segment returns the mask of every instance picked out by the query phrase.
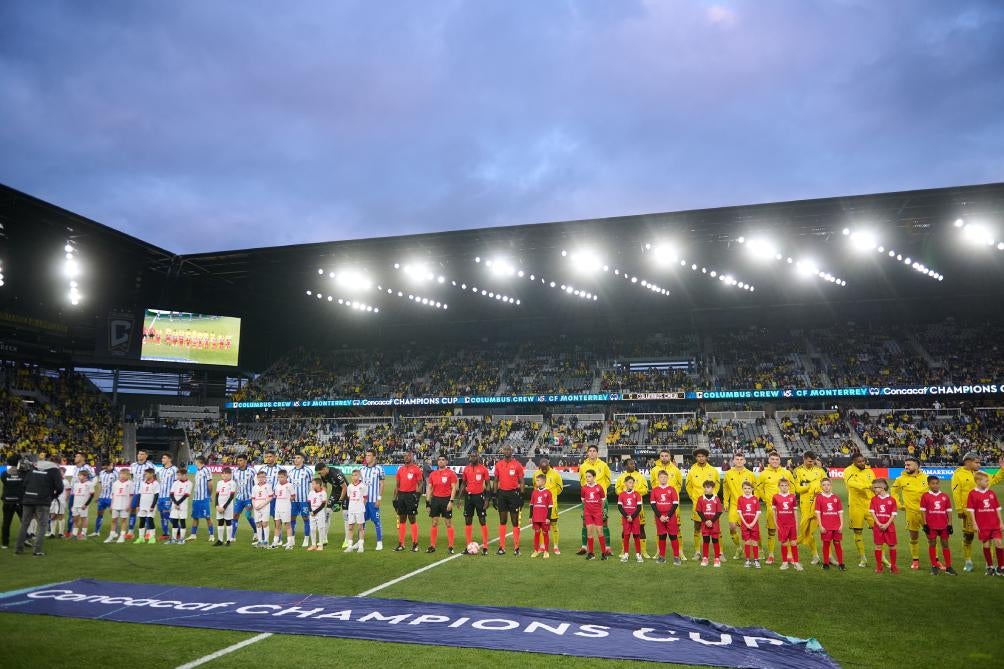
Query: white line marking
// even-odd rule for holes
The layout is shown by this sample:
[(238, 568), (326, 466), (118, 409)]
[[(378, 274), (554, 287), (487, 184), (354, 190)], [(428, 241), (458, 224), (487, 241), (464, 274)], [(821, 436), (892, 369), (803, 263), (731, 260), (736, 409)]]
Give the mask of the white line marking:
[[(181, 665), (176, 669), (191, 669), (269, 637), (274, 633), (262, 633), (255, 636), (210, 654), (186, 664)], [(460, 552), (393, 579), (356, 595), (356, 597), (365, 597), (450, 561), (457, 558), (464, 557), (465, 553)], [(580, 507), (581, 503), (560, 511), (558, 516)], [(520, 531), (532, 528), (532, 523), (520, 527)], [(487, 543), (491, 544), (496, 543), (500, 540), (496, 537)], [(512, 531), (506, 534), (507, 538), (513, 535)]]
[(191, 669), (238, 650), (257, 642), (265, 639), (273, 635), (272, 633), (262, 633), (252, 637), (185, 664), (179, 666), (177, 669)]

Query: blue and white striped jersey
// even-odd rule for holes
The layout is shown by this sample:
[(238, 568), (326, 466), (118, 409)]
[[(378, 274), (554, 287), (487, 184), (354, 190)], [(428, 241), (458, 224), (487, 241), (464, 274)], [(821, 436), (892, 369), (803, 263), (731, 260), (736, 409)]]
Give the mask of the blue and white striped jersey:
[(102, 470), (99, 475), (100, 488), (99, 499), (106, 499), (110, 500), (112, 495), (112, 487), (114, 482), (118, 480), (118, 470), (110, 472)]
[(295, 502), (306, 502), (310, 493), (311, 483), (313, 476), (313, 471), (309, 468), (305, 466), (303, 467), (294, 467), (288, 470), (289, 482), (294, 486), (295, 498)]
[(171, 488), (177, 477), (177, 467), (173, 465), (169, 467), (161, 467), (157, 473), (157, 478), (160, 485), (160, 499), (165, 499), (169, 497)]
[(209, 499), (210, 495), (209, 491), (212, 474), (207, 466), (200, 469), (197, 468), (193, 478), (193, 487), (192, 500), (197, 501)]
[(250, 467), (243, 468), (233, 468), (233, 480), (236, 485), (235, 499), (240, 500), (250, 500), (252, 488), (255, 484), (255, 478), (256, 472), (254, 468)]
[(364, 466), (360, 468), (361, 478), (361, 482), (366, 490), (367, 502), (376, 504), (378, 499), (382, 496), (381, 489), (381, 483), (384, 478), (384, 472), (382, 466), (378, 465), (371, 466)]
[(277, 465), (271, 465), (263, 464), (258, 467), (258, 471), (264, 471), (266, 474), (266, 478), (269, 485), (274, 489), (278, 481), (278, 473), (281, 468)]
[(140, 494), (140, 487), (142, 484), (145, 477), (144, 473), (146, 469), (150, 468), (155, 469), (153, 463), (148, 460), (143, 463), (136, 461), (130, 465), (130, 470), (132, 477), (132, 481), (134, 485), (134, 494)]
[(95, 477), (95, 472), (93, 468), (90, 464), (85, 463), (85, 464), (77, 468), (77, 472), (82, 471), (86, 471), (88, 475), (88, 480), (93, 481)]

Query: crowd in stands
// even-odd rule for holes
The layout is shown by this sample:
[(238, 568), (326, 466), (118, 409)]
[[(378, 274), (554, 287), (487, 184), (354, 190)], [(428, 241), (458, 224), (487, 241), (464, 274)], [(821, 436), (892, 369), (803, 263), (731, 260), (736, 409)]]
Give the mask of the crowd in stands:
[(849, 415), (850, 424), (873, 453), (898, 457), (910, 454), (923, 462), (938, 463), (956, 463), (967, 452), (978, 452), (984, 459), (995, 460), (1002, 455), (1001, 441), (1004, 436), (1004, 412), (998, 409), (988, 410), (967, 410), (943, 412), (932, 410), (903, 410), (873, 416), (867, 413)]
[(755, 389), (783, 389), (808, 387), (808, 380), (798, 355), (805, 352), (805, 339), (783, 330), (752, 329), (752, 330), (719, 332), (713, 336), (714, 358), (717, 367), (722, 370), (723, 387)]
[(82, 375), (64, 370), (52, 371), (26, 366), (2, 366), (0, 370), (0, 451), (5, 457), (14, 452), (23, 452), (45, 446), (58, 458), (65, 457), (72, 459), (73, 452), (81, 451), (92, 464), (121, 458), (123, 429), (118, 413), (106, 398)]

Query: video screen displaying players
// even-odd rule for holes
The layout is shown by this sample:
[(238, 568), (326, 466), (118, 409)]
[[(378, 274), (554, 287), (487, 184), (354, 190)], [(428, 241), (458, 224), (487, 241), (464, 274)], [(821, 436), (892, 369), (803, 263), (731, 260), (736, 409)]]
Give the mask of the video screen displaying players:
[(238, 365), (241, 318), (151, 309), (146, 309), (144, 318), (141, 360), (212, 365), (234, 366)]

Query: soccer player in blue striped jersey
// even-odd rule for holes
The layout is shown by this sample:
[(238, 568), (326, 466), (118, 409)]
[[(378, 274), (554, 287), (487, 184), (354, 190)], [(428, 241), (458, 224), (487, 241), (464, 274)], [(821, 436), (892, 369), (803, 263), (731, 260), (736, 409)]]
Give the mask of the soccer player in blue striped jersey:
[(148, 452), (140, 449), (137, 453), (137, 460), (130, 465), (130, 470), (134, 487), (134, 492), (132, 497), (130, 514), (126, 539), (132, 539), (137, 517), (137, 511), (140, 501), (140, 487), (142, 486), (145, 476), (145, 470), (152, 467), (152, 463), (148, 463)]
[(311, 511), (308, 501), (312, 488), (313, 472), (304, 465), (304, 456), (298, 453), (294, 457), (294, 467), (287, 471), (289, 483), (293, 485), (295, 493), (295, 498), (292, 504), (291, 516), (292, 532), (295, 536), (297, 517), (302, 517), (304, 525), (302, 546), (305, 548), (310, 546), (311, 527), (310, 522)]
[(210, 519), (211, 491), (212, 473), (206, 465), (205, 457), (200, 455), (195, 458), (196, 471), (192, 481), (193, 485), (192, 502), (192, 517), (191, 538), (196, 540), (199, 519), (204, 519), (209, 540), (213, 540), (213, 530)]
[(172, 458), (169, 454), (162, 454), (162, 467), (157, 473), (157, 477), (160, 488), (158, 502), (161, 522), (162, 532), (161, 540), (168, 541), (170, 537), (168, 530), (170, 523), (170, 514), (172, 505), (171, 498), (171, 488), (177, 477), (177, 467), (173, 465)]
[[(246, 455), (238, 455), (237, 460), (237, 468), (233, 470), (233, 480), (236, 487), (234, 503), (234, 513), (232, 523), (231, 541), (235, 541), (241, 512), (243, 512), (254, 534), (258, 531), (252, 516), (251, 491), (255, 483), (256, 470), (248, 465), (248, 459)], [(253, 542), (257, 541), (257, 537), (253, 536)]]
[[(258, 471), (266, 473), (266, 480), (270, 487), (274, 490), (278, 482), (278, 473), (280, 468), (276, 463), (276, 453), (269, 451), (264, 456), (264, 463), (258, 467)], [(275, 500), (273, 498), (270, 504), (269, 512), (270, 518), (275, 518)]]
[(97, 503), (97, 512), (95, 528), (90, 536), (98, 536), (101, 530), (106, 510), (110, 508), (111, 504), (112, 487), (118, 478), (118, 474), (115, 469), (114, 463), (110, 461), (105, 464), (104, 468), (99, 474), (99, 482), (100, 488)]
[(377, 541), (375, 550), (382, 550), (382, 529), (380, 512), (385, 474), (381, 465), (376, 464), (375, 450), (367, 450), (365, 454), (365, 463), (360, 471), (362, 483), (366, 491), (365, 521), (373, 521), (375, 528)]

